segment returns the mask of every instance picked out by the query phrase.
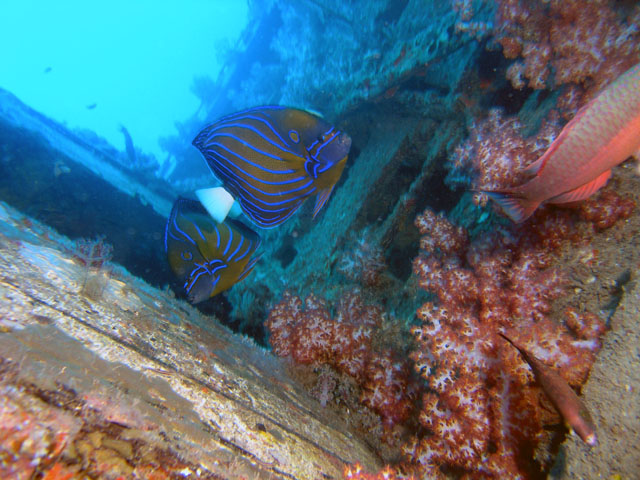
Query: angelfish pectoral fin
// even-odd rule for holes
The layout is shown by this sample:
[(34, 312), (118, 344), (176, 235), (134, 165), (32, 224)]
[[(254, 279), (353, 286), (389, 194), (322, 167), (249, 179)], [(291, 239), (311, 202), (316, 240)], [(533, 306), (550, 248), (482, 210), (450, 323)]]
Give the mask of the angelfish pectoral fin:
[(218, 223), (222, 223), (232, 209), (235, 201), (231, 194), (222, 187), (214, 187), (212, 188), (200, 189), (195, 192), (200, 202), (204, 207), (212, 218)]
[(313, 217), (314, 219), (317, 214), (322, 208), (332, 193), (333, 187), (331, 187), (320, 191), (317, 196), (315, 206), (314, 205)]

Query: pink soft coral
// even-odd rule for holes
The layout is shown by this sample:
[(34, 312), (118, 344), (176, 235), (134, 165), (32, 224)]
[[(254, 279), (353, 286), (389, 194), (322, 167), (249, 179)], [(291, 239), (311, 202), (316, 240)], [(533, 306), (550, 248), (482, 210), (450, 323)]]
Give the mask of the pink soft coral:
[(627, 6), (611, 0), (501, 0), (498, 4), (496, 20), (496, 39), (502, 46), (505, 57), (517, 59), (507, 71), (507, 76), (515, 88), (529, 87), (539, 89), (567, 83), (590, 83), (590, 90), (598, 91), (636, 63), (640, 49), (640, 6)]
[(282, 299), (271, 311), (265, 325), (271, 334), (270, 341), (275, 353), (280, 356), (289, 356), (300, 364), (328, 364), (337, 370), (354, 378), (361, 387), (360, 401), (381, 416), (383, 425), (388, 430), (407, 419), (413, 404), (413, 387), (410, 383), (410, 364), (397, 358), (392, 351), (374, 349), (372, 341), (373, 330), (381, 326), (383, 312), (378, 306), (365, 305), (357, 291), (343, 296), (340, 301), (336, 317), (332, 319), (326, 304), (315, 295), (309, 295), (304, 302), (298, 297), (287, 292)]
[[(444, 217), (427, 210), (415, 220), (423, 236), (421, 254), (414, 262), (414, 271), (418, 276), (421, 287), (435, 294), (436, 300), (424, 304), (417, 312), (422, 324), (411, 329), (417, 345), (411, 356), (417, 370), (428, 383), (419, 420), (428, 433), (414, 438), (404, 449), (410, 461), (437, 475), (441, 467), (453, 468), (475, 475), (496, 476), (500, 478), (523, 478), (535, 469), (530, 453), (543, 436), (543, 420), (548, 420), (549, 411), (541, 407), (539, 391), (528, 367), (510, 345), (505, 344), (497, 333), (503, 328), (516, 329), (521, 342), (544, 362), (561, 370), (573, 386), (584, 382), (599, 346), (598, 338), (602, 333), (600, 320), (596, 316), (571, 314), (572, 330), (549, 319), (551, 302), (564, 292), (563, 276), (553, 265), (551, 254), (571, 232), (571, 220), (566, 214), (558, 213), (534, 220), (536, 225), (494, 233), (481, 240), (470, 241), (463, 229), (455, 226)], [(591, 337), (587, 342), (579, 332), (589, 332)]]

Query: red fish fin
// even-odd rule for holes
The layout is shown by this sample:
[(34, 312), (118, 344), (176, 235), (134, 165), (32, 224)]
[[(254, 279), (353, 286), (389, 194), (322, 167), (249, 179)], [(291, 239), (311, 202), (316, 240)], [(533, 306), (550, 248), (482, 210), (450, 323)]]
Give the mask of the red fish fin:
[(583, 106), (563, 129), (541, 157), (524, 169), (524, 173), (531, 176), (539, 174), (546, 164), (556, 151), (569, 135), (571, 130), (579, 123), (586, 112), (588, 107), (593, 101), (592, 99), (587, 105)]
[(605, 184), (611, 176), (611, 170), (607, 170), (601, 174), (595, 179), (579, 187), (552, 198), (548, 200), (548, 202), (557, 204), (562, 203), (569, 203), (583, 200), (591, 196)]
[(533, 176), (537, 175), (542, 171), (546, 164), (548, 160), (552, 157), (555, 152), (564, 141), (568, 134), (568, 128), (565, 127), (558, 136), (551, 144), (542, 156), (534, 162), (526, 167), (524, 170), (525, 175), (529, 176)]
[(313, 218), (314, 218), (326, 202), (329, 197), (332, 193), (333, 187), (331, 187), (323, 190), (318, 193), (315, 206), (314, 205)]
[(521, 223), (533, 214), (533, 213), (540, 204), (540, 202), (527, 200), (527, 199), (517, 197), (508, 193), (492, 192), (484, 192), (494, 201), (495, 201), (507, 216), (516, 223)]
[(537, 174), (545, 164), (548, 157), (546, 153), (537, 160), (526, 167), (523, 171), (525, 175), (529, 176), (533, 176)]

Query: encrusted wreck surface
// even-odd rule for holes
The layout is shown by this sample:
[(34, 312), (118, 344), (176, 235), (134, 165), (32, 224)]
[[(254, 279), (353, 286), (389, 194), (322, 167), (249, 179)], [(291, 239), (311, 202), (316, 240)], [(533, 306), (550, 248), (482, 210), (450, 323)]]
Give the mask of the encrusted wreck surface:
[(245, 338), (237, 336), (164, 291), (157, 291), (122, 268), (107, 263), (98, 268), (74, 260), (73, 244), (53, 231), (0, 203), (0, 460), (0, 478), (30, 479), (49, 471), (74, 474), (74, 478), (100, 477), (104, 474), (152, 478), (340, 478), (344, 463), (358, 460), (373, 471), (380, 465), (368, 449), (325, 412), (290, 380), (279, 361)]
[(635, 264), (631, 274), (631, 282), (611, 320), (611, 330), (605, 338), (604, 344), (596, 362), (592, 368), (588, 382), (582, 390), (582, 396), (593, 418), (597, 431), (599, 444), (590, 450), (576, 435), (568, 436), (561, 448), (550, 478), (568, 480), (592, 478), (636, 478), (640, 469), (640, 449), (638, 445), (638, 432), (640, 432), (640, 403), (637, 398), (640, 387), (640, 323), (637, 315), (640, 310), (640, 271)]
[(0, 198), (22, 212), (71, 238), (101, 236), (114, 248), (113, 255), (116, 262), (126, 266), (131, 273), (157, 286), (167, 282), (172, 278), (165, 260), (162, 243), (165, 222), (176, 194), (169, 184), (138, 169), (139, 165), (128, 165), (122, 162), (119, 152), (91, 132), (74, 132), (29, 107), (7, 91), (0, 89)]

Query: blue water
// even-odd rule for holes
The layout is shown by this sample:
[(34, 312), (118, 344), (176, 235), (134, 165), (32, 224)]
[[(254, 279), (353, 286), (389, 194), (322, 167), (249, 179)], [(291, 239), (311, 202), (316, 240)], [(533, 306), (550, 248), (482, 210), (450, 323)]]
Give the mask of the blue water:
[(167, 157), (158, 143), (159, 137), (176, 134), (175, 122), (183, 122), (199, 108), (198, 80), (204, 78), (215, 79), (247, 24), (248, 9), (246, 1), (204, 0), (191, 0), (178, 5), (172, 2), (145, 0), (133, 2), (119, 0), (105, 4), (90, 4), (77, 0), (65, 0), (54, 4), (38, 0), (29, 1), (9, 0), (0, 4), (0, 44), (4, 45), (0, 70), (0, 87), (11, 91), (30, 106), (71, 128), (90, 129), (120, 149), (124, 149), (124, 139), (119, 129), (122, 124), (130, 131), (138, 148), (162, 162)]

